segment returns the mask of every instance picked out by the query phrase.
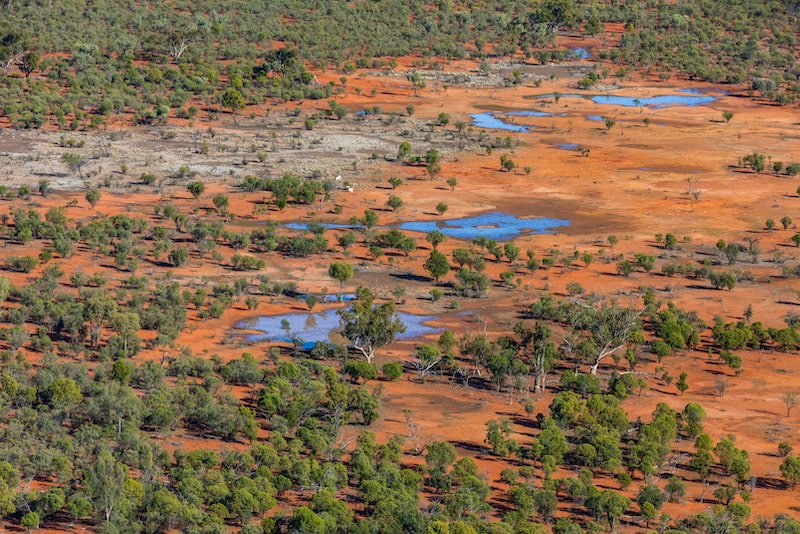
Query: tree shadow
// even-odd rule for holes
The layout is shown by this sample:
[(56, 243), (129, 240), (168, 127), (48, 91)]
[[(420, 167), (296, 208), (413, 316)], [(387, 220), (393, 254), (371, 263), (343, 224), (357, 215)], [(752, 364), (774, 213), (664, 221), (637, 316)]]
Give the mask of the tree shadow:
[(433, 279), (427, 276), (418, 275), (411, 273), (392, 273), (390, 276), (394, 278), (407, 281), (420, 282), (429, 282)]

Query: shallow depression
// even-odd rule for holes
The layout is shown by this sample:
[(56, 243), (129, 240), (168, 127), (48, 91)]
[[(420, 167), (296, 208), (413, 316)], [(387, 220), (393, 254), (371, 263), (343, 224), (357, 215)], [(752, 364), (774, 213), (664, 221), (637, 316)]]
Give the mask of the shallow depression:
[(497, 129), (515, 132), (528, 132), (531, 130), (527, 127), (508, 123), (497, 117), (491, 112), (484, 112), (470, 115), (473, 119), (473, 124), (477, 127), (491, 129)]
[(569, 225), (571, 221), (552, 218), (520, 218), (515, 215), (502, 212), (492, 212), (477, 216), (443, 221), (418, 221), (399, 224), (400, 229), (427, 233), (436, 230), (438, 230), (450, 237), (469, 240), (479, 237), (485, 237), (499, 241), (509, 240), (523, 234), (534, 233), (546, 233), (555, 228)]
[[(340, 328), (340, 318), (335, 309), (315, 313), (305, 312), (284, 314), (273, 316), (261, 316), (245, 320), (237, 324), (234, 328), (259, 331), (263, 334), (250, 334), (245, 337), (249, 341), (277, 341), (291, 343), (297, 341), (301, 343), (304, 350), (309, 350), (318, 342), (331, 342), (331, 334)], [(424, 323), (434, 320), (435, 316), (417, 315), (399, 311), (397, 315), (406, 327), (406, 331), (396, 337), (400, 340), (417, 338), (425, 335), (439, 332), (443, 329), (429, 326)]]
[[(569, 220), (544, 217), (534, 218), (521, 218), (512, 214), (501, 212), (491, 212), (484, 214), (458, 219), (405, 222), (395, 226), (403, 230), (426, 233), (436, 230), (440, 231), (449, 237), (470, 240), (480, 237), (484, 237), (500, 241), (512, 239), (524, 234), (535, 234), (552, 232), (556, 228), (571, 225)], [(355, 228), (351, 225), (335, 224), (323, 224), (324, 228), (335, 229)], [(289, 229), (302, 230), (307, 228), (307, 224), (297, 223), (290, 223), (285, 225)]]

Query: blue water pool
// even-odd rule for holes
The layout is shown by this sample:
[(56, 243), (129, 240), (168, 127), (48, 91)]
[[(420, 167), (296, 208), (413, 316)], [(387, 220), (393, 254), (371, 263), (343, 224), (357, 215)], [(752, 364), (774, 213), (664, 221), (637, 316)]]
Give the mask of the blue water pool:
[(589, 52), (584, 48), (573, 48), (571, 51), (570, 56), (574, 58), (585, 59), (589, 58), (590, 56)]
[[(569, 225), (571, 221), (559, 219), (542, 217), (538, 218), (521, 218), (512, 214), (500, 212), (492, 212), (484, 214), (460, 219), (421, 221), (414, 221), (402, 223), (395, 226), (403, 230), (427, 233), (434, 230), (438, 230), (448, 236), (460, 239), (471, 240), (482, 236), (499, 241), (505, 241), (526, 234), (548, 233), (555, 228)], [(354, 228), (350, 225), (334, 224), (321, 224), (328, 229)], [(289, 223), (284, 226), (293, 229), (305, 229), (307, 224)], [(574, 150), (580, 149), (579, 145), (575, 145)], [(386, 229), (386, 226), (379, 226), (378, 229)], [(568, 144), (563, 147), (573, 146)]]
[(605, 120), (602, 116), (598, 115), (590, 115), (586, 117), (588, 120), (595, 121), (599, 121), (601, 122)]
[[(351, 229), (355, 226), (348, 224), (330, 223), (326, 223), (321, 225), (328, 229)], [(308, 223), (288, 223), (284, 225), (287, 228), (294, 230), (308, 230)]]
[(547, 112), (537, 111), (530, 111), (525, 110), (521, 111), (517, 111), (509, 112), (506, 114), (512, 116), (537, 117), (545, 117), (552, 116), (552, 114)]
[(485, 113), (469, 114), (473, 119), (473, 123), (476, 127), (491, 129), (497, 129), (515, 132), (527, 132), (531, 130), (527, 127), (508, 123), (496, 117), (494, 113), (490, 112), (483, 112)]
[[(338, 292), (334, 294), (327, 294), (323, 296), (316, 296), (318, 302), (331, 303), (340, 301), (345, 302), (352, 301), (356, 299), (356, 295), (352, 293), (343, 293), (340, 300)], [(304, 294), (297, 297), (302, 300), (306, 300), (309, 296)]]
[(612, 95), (598, 95), (591, 98), (592, 101), (598, 104), (603, 104), (616, 105), (628, 107), (645, 107), (649, 106), (658, 108), (675, 105), (691, 106), (695, 106), (707, 104), (716, 101), (716, 97), (705, 95), (691, 93), (687, 93), (676, 95), (663, 95), (645, 98), (640, 98)]
[[(597, 104), (604, 105), (614, 105), (630, 107), (651, 107), (658, 108), (670, 106), (696, 106), (708, 104), (717, 100), (717, 97), (707, 95), (693, 89), (678, 90), (679, 94), (667, 95), (662, 95), (651, 97), (636, 97), (612, 95), (596, 95), (562, 94), (556, 95), (560, 98), (587, 98)], [(539, 96), (532, 96), (528, 98), (547, 99), (554, 98), (556, 94), (547, 94)], [(603, 120), (601, 119), (589, 119), (592, 120)]]
[(576, 151), (580, 149), (580, 145), (579, 144), (569, 143), (555, 143), (554, 146), (561, 149), (567, 150), (571, 150)]
[[(296, 340), (301, 341), (304, 350), (309, 350), (318, 342), (328, 342), (330, 333), (340, 328), (340, 319), (335, 309), (317, 313), (292, 313), (274, 316), (261, 316), (254, 319), (243, 321), (237, 324), (235, 328), (260, 331), (262, 334), (251, 334), (247, 336), (247, 341), (275, 341), (292, 343)], [(406, 331), (396, 337), (400, 340), (410, 339), (440, 332), (442, 329), (429, 326), (424, 323), (434, 320), (434, 316), (416, 315), (403, 312), (396, 314), (406, 327)]]
[(468, 240), (482, 236), (499, 241), (505, 241), (529, 233), (546, 233), (557, 227), (566, 226), (571, 223), (567, 220), (548, 218), (534, 218), (530, 219), (520, 218), (515, 215), (501, 212), (493, 212), (472, 217), (442, 221), (416, 221), (399, 224), (400, 229), (427, 233), (434, 230), (438, 230), (451, 237)]

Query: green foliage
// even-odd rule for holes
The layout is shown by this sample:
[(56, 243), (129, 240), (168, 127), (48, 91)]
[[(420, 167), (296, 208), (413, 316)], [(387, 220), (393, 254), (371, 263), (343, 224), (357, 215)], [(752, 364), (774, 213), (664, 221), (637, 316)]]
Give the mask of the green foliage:
[(265, 260), (250, 255), (240, 254), (234, 254), (231, 259), (231, 266), (234, 270), (241, 271), (247, 271), (260, 270), (264, 268), (266, 264)]
[(10, 256), (6, 258), (6, 265), (9, 270), (20, 272), (29, 273), (39, 265), (39, 261), (36, 257), (30, 256)]
[(514, 440), (509, 438), (510, 435), (513, 430), (513, 425), (510, 419), (493, 420), (493, 419), (486, 422), (487, 429), (486, 440), (491, 447), (493, 453), (501, 457), (505, 457), (518, 448), (518, 444)]
[(193, 197), (195, 199), (199, 198), (205, 190), (205, 186), (204, 182), (198, 181), (194, 181), (187, 184), (187, 189)]
[(356, 291), (357, 299), (351, 308), (336, 311), (343, 323), (342, 333), (352, 344), (370, 363), (376, 350), (393, 341), (396, 335), (405, 331), (405, 326), (396, 315), (394, 302), (388, 302), (378, 305), (374, 304), (375, 296), (368, 288), (360, 287)]
[(506, 171), (504, 172), (509, 172), (516, 168), (516, 164), (508, 155), (502, 154), (500, 160), (501, 170)]
[(781, 476), (794, 488), (800, 480), (800, 458), (792, 456), (786, 456), (780, 466)]
[(432, 148), (427, 151), (424, 158), (426, 166), (426, 170), (430, 178), (432, 179), (441, 172), (441, 163), (442, 159), (441, 155), (438, 150)]
[(86, 193), (85, 198), (92, 208), (96, 206), (99, 201), (101, 197), (101, 193), (96, 189), (91, 189)]
[(426, 234), (426, 240), (433, 246), (434, 250), (438, 249), (438, 245), (446, 241), (448, 237), (444, 233), (438, 230), (434, 230)]
[(428, 258), (425, 262), (423, 266), (431, 275), (437, 283), (445, 275), (450, 272), (451, 267), (447, 258), (444, 254), (434, 249), (431, 252)]
[(766, 157), (762, 154), (754, 152), (749, 154), (742, 158), (742, 162), (747, 166), (751, 168), (754, 172), (759, 173), (765, 169), (766, 165)]
[(490, 282), (487, 276), (479, 272), (472, 271), (464, 266), (457, 271), (456, 276), (458, 281), (455, 287), (456, 292), (462, 295), (467, 296), (478, 297), (484, 294), (488, 289)]
[(381, 367), (382, 374), (389, 380), (392, 381), (398, 380), (403, 374), (403, 369), (402, 365), (397, 362), (388, 362)]
[(85, 163), (85, 158), (81, 155), (76, 153), (66, 152), (61, 155), (62, 162), (65, 163), (71, 172), (79, 172), (81, 179), (83, 178), (82, 172), (82, 168)]
[(354, 272), (354, 267), (352, 264), (345, 262), (333, 262), (328, 269), (328, 275), (339, 283), (340, 289), (339, 299), (342, 299), (343, 284), (353, 278)]
[(404, 201), (399, 197), (395, 195), (390, 195), (386, 203), (387, 206), (393, 211), (397, 211), (404, 206)]

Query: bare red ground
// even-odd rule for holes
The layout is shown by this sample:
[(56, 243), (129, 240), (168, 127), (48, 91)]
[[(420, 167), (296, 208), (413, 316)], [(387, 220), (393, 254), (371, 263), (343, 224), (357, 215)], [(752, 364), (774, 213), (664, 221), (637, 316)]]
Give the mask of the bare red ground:
[[(294, 279), (304, 291), (336, 290), (326, 273), (331, 261), (346, 259), (362, 266), (346, 292), (361, 284), (372, 286), (385, 298), (396, 286), (407, 286), (402, 310), (442, 316), (436, 324), (462, 332), (507, 333), (521, 311), (542, 291), (565, 297), (568, 282), (579, 282), (587, 291), (615, 297), (624, 303), (638, 304), (638, 288), (653, 287), (659, 298), (698, 312), (709, 324), (716, 314), (728, 321), (739, 320), (746, 305), (752, 304), (755, 319), (772, 326), (783, 326), (782, 317), (798, 308), (796, 280), (782, 278), (776, 258), (797, 259), (797, 249), (788, 241), (797, 229), (763, 231), (764, 220), (787, 215), (800, 221), (797, 180), (765, 173), (758, 175), (733, 168), (739, 158), (756, 150), (788, 163), (800, 160), (800, 144), (796, 110), (770, 106), (742, 95), (717, 93), (732, 88), (678, 81), (663, 83), (624, 78), (615, 94), (645, 97), (687, 88), (713, 91), (721, 99), (707, 106), (646, 109), (599, 106), (580, 98), (531, 98), (541, 94), (577, 92), (574, 79), (546, 79), (538, 86), (478, 89), (430, 85), (415, 98), (404, 77), (349, 76), (346, 96), (336, 98), (354, 111), (378, 104), (386, 112), (403, 112), (410, 101), (416, 106), (415, 118), (434, 119), (441, 111), (451, 114), (451, 126), (490, 105), (506, 109), (537, 109), (554, 113), (554, 117), (518, 120), (539, 129), (532, 133), (511, 135), (521, 143), (509, 155), (519, 166), (512, 172), (500, 172), (499, 153), (465, 152), (445, 155), (442, 173), (431, 182), (421, 168), (387, 165), (376, 170), (375, 184), (395, 175), (406, 181), (396, 192), (407, 204), (400, 212), (380, 211), (381, 223), (437, 218), (432, 208), (442, 200), (450, 206), (446, 218), (500, 210), (522, 215), (567, 218), (573, 223), (553, 234), (525, 236), (515, 241), (523, 250), (532, 249), (540, 259), (552, 250), (590, 252), (596, 257), (591, 266), (553, 267), (530, 274), (520, 265), (487, 260), (487, 273), (496, 281), (502, 271), (514, 269), (522, 283), (516, 290), (493, 286), (487, 299), (461, 299), (458, 312), (446, 311), (450, 298), (434, 304), (425, 298), (433, 282), (405, 282), (390, 275), (405, 272), (425, 277), (422, 265), (429, 252), (423, 236), (417, 236), (421, 247), (410, 255), (370, 260), (360, 245), (347, 258), (338, 250), (305, 260), (269, 257), (266, 272), (276, 280)], [(664, 362), (676, 375), (686, 370), (690, 389), (683, 395), (654, 376), (655, 361), (640, 366), (650, 386), (643, 394), (622, 403), (632, 419), (647, 419), (659, 401), (681, 410), (687, 402), (699, 402), (709, 414), (704, 426), (716, 441), (732, 432), (738, 446), (749, 451), (753, 474), (765, 483), (754, 491), (751, 503), (755, 516), (783, 512), (799, 518), (796, 493), (780, 488), (778, 441), (798, 445), (797, 411), (788, 418), (780, 395), (795, 388), (793, 354), (742, 352), (744, 372), (736, 377), (703, 350), (677, 353)], [(421, 431), (421, 441), (450, 440), (462, 454), (474, 457), (492, 486), (492, 503), (502, 503), (507, 488), (498, 481), (500, 471), (511, 464), (485, 452), (485, 421), (496, 417), (527, 418), (518, 400), (486, 390), (466, 389), (435, 376), (422, 385), (409, 376), (385, 385), (382, 419), (372, 427), (382, 439), (409, 433), (403, 410), (410, 410)], [(653, 235), (674, 232), (684, 249), (663, 261), (688, 261), (691, 252), (701, 249), (713, 252), (717, 239), (738, 242), (757, 238), (761, 251), (759, 264), (740, 263), (736, 268), (751, 271), (757, 282), (740, 284), (732, 291), (714, 290), (705, 282), (638, 272), (627, 278), (617, 275), (616, 261), (603, 262), (603, 256), (640, 253), (662, 255)], [(241, 302), (220, 319), (200, 321), (192, 314), (187, 329), (176, 345), (191, 347), (193, 353), (237, 357), (244, 351), (265, 351), (266, 345), (247, 347), (231, 341), (230, 327), (249, 316), (298, 310), (298, 302), (278, 297), (250, 311)], [(80, 206), (68, 209), (69, 217), (86, 220), (96, 212), (152, 215), (153, 194), (104, 195), (94, 211), (75, 193)], [(175, 190), (170, 200), (181, 208), (208, 207), (215, 192), (231, 193), (231, 212), (241, 216), (233, 223), (247, 229), (264, 218), (252, 216), (251, 196), (234, 193), (229, 185), (210, 185), (200, 201), (193, 201), (185, 191)], [(384, 204), (389, 191), (362, 183), (343, 203), (342, 221)], [(226, 268), (196, 259), (173, 273), (185, 285), (239, 276)], [(677, 519), (709, 509), (709, 502), (696, 502), (703, 489), (691, 473), (675, 471), (690, 482), (686, 502), (664, 506)], [(112, 272), (111, 260), (81, 251), (63, 266), (68, 275), (75, 270)], [(381, 352), (377, 363), (407, 360), (418, 341), (394, 344)], [(168, 447), (213, 447), (218, 445), (179, 433), (161, 439)], [(308, 219), (308, 209), (289, 209), (267, 215), (282, 222)], [(552, 146), (556, 143), (574, 143), (589, 149), (588, 157)], [(537, 431), (518, 423), (515, 437), (525, 445)], [(35, 200), (45, 206), (66, 204), (71, 194)], [(611, 130), (585, 117), (599, 114), (617, 121)], [(730, 386), (722, 397), (716, 393), (713, 384), (724, 374)], [(535, 400), (539, 412), (545, 412), (553, 394), (551, 390)], [(161, 277), (165, 269), (143, 265), (139, 272)], [(144, 351), (136, 361), (161, 358), (161, 352)], [(475, 69), (475, 63), (455, 62), (448, 69)], [(303, 109), (326, 109), (327, 103), (305, 102)], [(225, 116), (214, 127), (237, 129)], [(441, 247), (446, 253), (463, 244), (450, 240)], [(23, 284), (29, 275), (8, 274), (16, 284)], [(330, 72), (318, 74), (321, 83), (340, 76)], [(451, 176), (459, 180), (453, 192), (444, 182)], [(612, 234), (620, 239), (612, 250), (605, 238)], [(735, 113), (730, 124), (722, 120), (723, 110)], [(631, 497), (643, 482), (637, 479), (627, 493)], [(614, 365), (609, 361), (600, 371), (607, 376)], [(599, 478), (598, 484), (616, 488), (616, 483)], [(127, 273), (112, 274), (111, 287)], [(680, 443), (678, 449), (690, 452), (690, 443)], [(629, 523), (627, 531), (645, 530)], [(691, 190), (703, 190), (694, 201)]]

